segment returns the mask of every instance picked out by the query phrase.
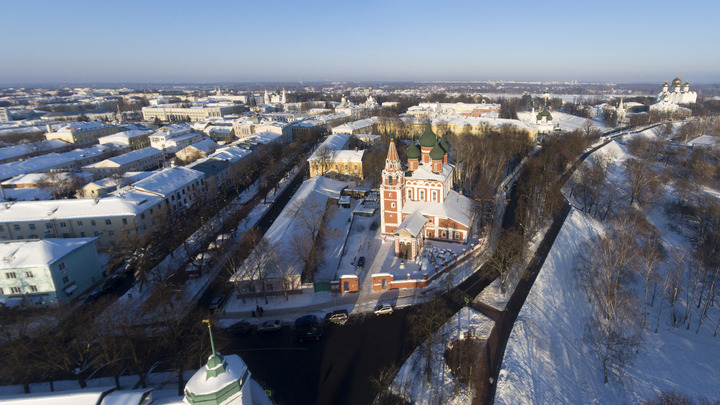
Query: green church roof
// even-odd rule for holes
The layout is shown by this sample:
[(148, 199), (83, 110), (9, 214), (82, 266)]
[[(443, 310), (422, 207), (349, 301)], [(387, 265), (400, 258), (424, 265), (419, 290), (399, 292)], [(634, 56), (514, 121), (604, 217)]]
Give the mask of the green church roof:
[(440, 147), (442, 148), (445, 153), (448, 153), (450, 146), (447, 141), (443, 138), (442, 137), (439, 143)]
[(421, 147), (426, 147), (433, 148), (437, 143), (437, 136), (432, 130), (430, 120), (428, 123), (424, 133), (420, 136), (419, 141)]
[(405, 153), (407, 158), (410, 159), (417, 159), (420, 157), (421, 153), (420, 149), (419, 149), (413, 141), (410, 146), (406, 149)]
[(445, 153), (438, 143), (437, 142), (431, 151), (430, 151), (429, 155), (432, 160), (443, 160)]
[(537, 120), (541, 120), (543, 116), (544, 117), (548, 117), (547, 118), (548, 121), (552, 120), (552, 116), (548, 110), (547, 109), (543, 109), (537, 116)]

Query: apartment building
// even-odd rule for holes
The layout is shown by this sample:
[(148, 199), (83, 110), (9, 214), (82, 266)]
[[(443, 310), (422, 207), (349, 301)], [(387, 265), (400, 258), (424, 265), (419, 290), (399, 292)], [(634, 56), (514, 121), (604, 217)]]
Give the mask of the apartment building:
[(75, 145), (80, 148), (89, 147), (98, 143), (98, 138), (119, 132), (123, 129), (118, 127), (99, 122), (88, 122), (82, 123), (81, 122), (69, 124), (61, 128), (55, 132), (49, 132), (45, 134), (46, 139), (58, 139)]
[(162, 168), (165, 157), (165, 152), (152, 147), (148, 147), (110, 158), (104, 160), (90, 165), (85, 166), (81, 169), (85, 172), (93, 174), (93, 182), (108, 177), (121, 175), (127, 172), (150, 171)]
[(149, 134), (151, 134), (153, 130), (127, 130), (129, 131), (120, 132), (99, 138), (98, 140), (100, 144), (110, 143), (130, 145), (134, 151), (135, 150), (142, 149), (150, 146)]

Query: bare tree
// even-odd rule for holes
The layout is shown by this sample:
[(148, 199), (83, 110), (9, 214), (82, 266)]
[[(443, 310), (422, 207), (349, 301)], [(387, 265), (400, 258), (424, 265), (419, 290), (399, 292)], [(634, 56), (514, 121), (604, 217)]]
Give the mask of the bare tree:
[(650, 283), (658, 281), (660, 277), (657, 273), (659, 267), (665, 260), (665, 254), (663, 246), (658, 233), (653, 233), (653, 235), (645, 240), (640, 247), (638, 258), (639, 263), (638, 270), (644, 281), (644, 303), (642, 328), (645, 329), (647, 324), (647, 308), (648, 294)]
[(494, 251), (487, 263), (490, 269), (496, 273), (500, 279), (502, 296), (506, 295), (506, 284), (513, 266), (522, 253), (523, 239), (519, 231), (515, 229), (501, 229), (496, 246)]
[(82, 179), (74, 173), (70, 172), (49, 172), (41, 180), (38, 187), (51, 193), (54, 199), (66, 198), (72, 196), (83, 186)]
[(267, 285), (266, 281), (272, 276), (277, 274), (277, 269), (280, 262), (279, 251), (279, 246), (265, 238), (262, 232), (257, 228), (253, 228), (246, 233), (242, 243), (250, 252), (247, 258), (240, 267), (235, 277), (234, 282), (248, 284), (254, 289), (258, 283), (266, 304), (268, 303), (267, 294)]
[(316, 149), (313, 155), (315, 159), (313, 159), (313, 164), (316, 164), (320, 168), (321, 175), (325, 176), (331, 168), (332, 164), (335, 160), (337, 153), (337, 151), (328, 147), (327, 145), (322, 145)]
[(625, 161), (623, 165), (626, 177), (626, 181), (631, 193), (630, 200), (630, 206), (636, 201), (642, 204), (654, 199), (662, 193), (661, 182), (659, 174), (646, 162), (641, 160), (631, 158)]
[(608, 383), (610, 375), (622, 384), (625, 379), (625, 369), (632, 365), (638, 348), (642, 345), (642, 330), (636, 317), (640, 310), (640, 305), (632, 289), (635, 279), (634, 267), (638, 250), (637, 245), (638, 235), (636, 230), (637, 216), (630, 212), (614, 217), (609, 225), (606, 235), (593, 237), (585, 243), (576, 259), (580, 283), (588, 293), (593, 309), (591, 316), (585, 323), (584, 340), (591, 346), (601, 363), (604, 377), (604, 383)]
[(412, 313), (408, 315), (408, 319), (410, 326), (410, 333), (414, 340), (419, 346), (424, 362), (426, 378), (426, 383), (431, 384), (432, 370), (438, 361), (443, 361), (442, 352), (437, 346), (445, 341), (445, 335), (439, 332), (440, 328), (444, 325), (451, 313), (442, 298), (437, 298), (414, 308)]

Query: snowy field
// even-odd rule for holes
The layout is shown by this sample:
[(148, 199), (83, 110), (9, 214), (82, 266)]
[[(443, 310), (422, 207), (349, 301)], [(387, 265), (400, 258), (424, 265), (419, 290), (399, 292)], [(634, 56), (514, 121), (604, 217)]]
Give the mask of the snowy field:
[[(720, 310), (711, 307), (706, 321), (696, 334), (701, 309), (694, 307), (693, 321), (688, 331), (686, 323), (676, 329), (670, 326), (670, 311), (667, 303), (658, 324), (658, 311), (663, 302), (658, 297), (653, 306), (648, 306), (648, 328), (643, 334), (645, 344), (638, 354), (634, 366), (628, 369), (630, 384), (623, 389), (615, 382), (604, 384), (600, 363), (583, 340), (583, 323), (592, 314), (587, 294), (578, 284), (574, 262), (583, 242), (605, 230), (603, 223), (594, 220), (580, 211), (573, 209), (566, 220), (516, 321), (508, 343), (498, 382), (496, 400), (498, 404), (527, 404), (634, 403), (651, 398), (662, 390), (679, 390), (693, 396), (704, 395), (713, 399), (720, 399), (720, 337), (713, 337)], [(665, 201), (645, 213), (649, 221), (660, 230), (665, 249), (677, 247), (692, 248), (685, 238), (675, 232), (663, 209)], [(621, 163), (630, 157), (624, 146), (613, 141), (590, 158), (606, 155), (615, 159), (609, 170), (608, 180), (622, 187), (624, 179)], [(658, 334), (653, 333), (657, 324)]]
[(403, 395), (417, 405), (426, 405), (439, 403), (456, 405), (469, 404), (475, 391), (466, 387), (462, 387), (457, 399), (454, 394), (455, 386), (455, 380), (442, 354), (450, 347), (453, 340), (460, 340), (464, 338), (465, 333), (471, 332), (476, 338), (486, 339), (494, 325), (494, 321), (471, 308), (465, 307), (457, 313), (436, 333), (443, 335), (445, 339), (433, 347), (434, 363), (432, 367), (431, 384), (428, 386), (425, 372), (426, 362), (420, 348), (416, 348), (414, 352), (401, 368), (392, 384), (392, 390), (395, 394)]

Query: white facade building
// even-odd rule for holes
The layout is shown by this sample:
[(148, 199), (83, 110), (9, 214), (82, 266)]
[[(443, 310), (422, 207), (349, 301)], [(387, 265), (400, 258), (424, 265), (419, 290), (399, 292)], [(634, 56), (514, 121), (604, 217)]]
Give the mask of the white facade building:
[(100, 266), (95, 245), (96, 238), (78, 238), (76, 239), (51, 239), (20, 241), (0, 241), (0, 250), (0, 302), (7, 306), (22, 305), (63, 305), (81, 294), (104, 277)]

